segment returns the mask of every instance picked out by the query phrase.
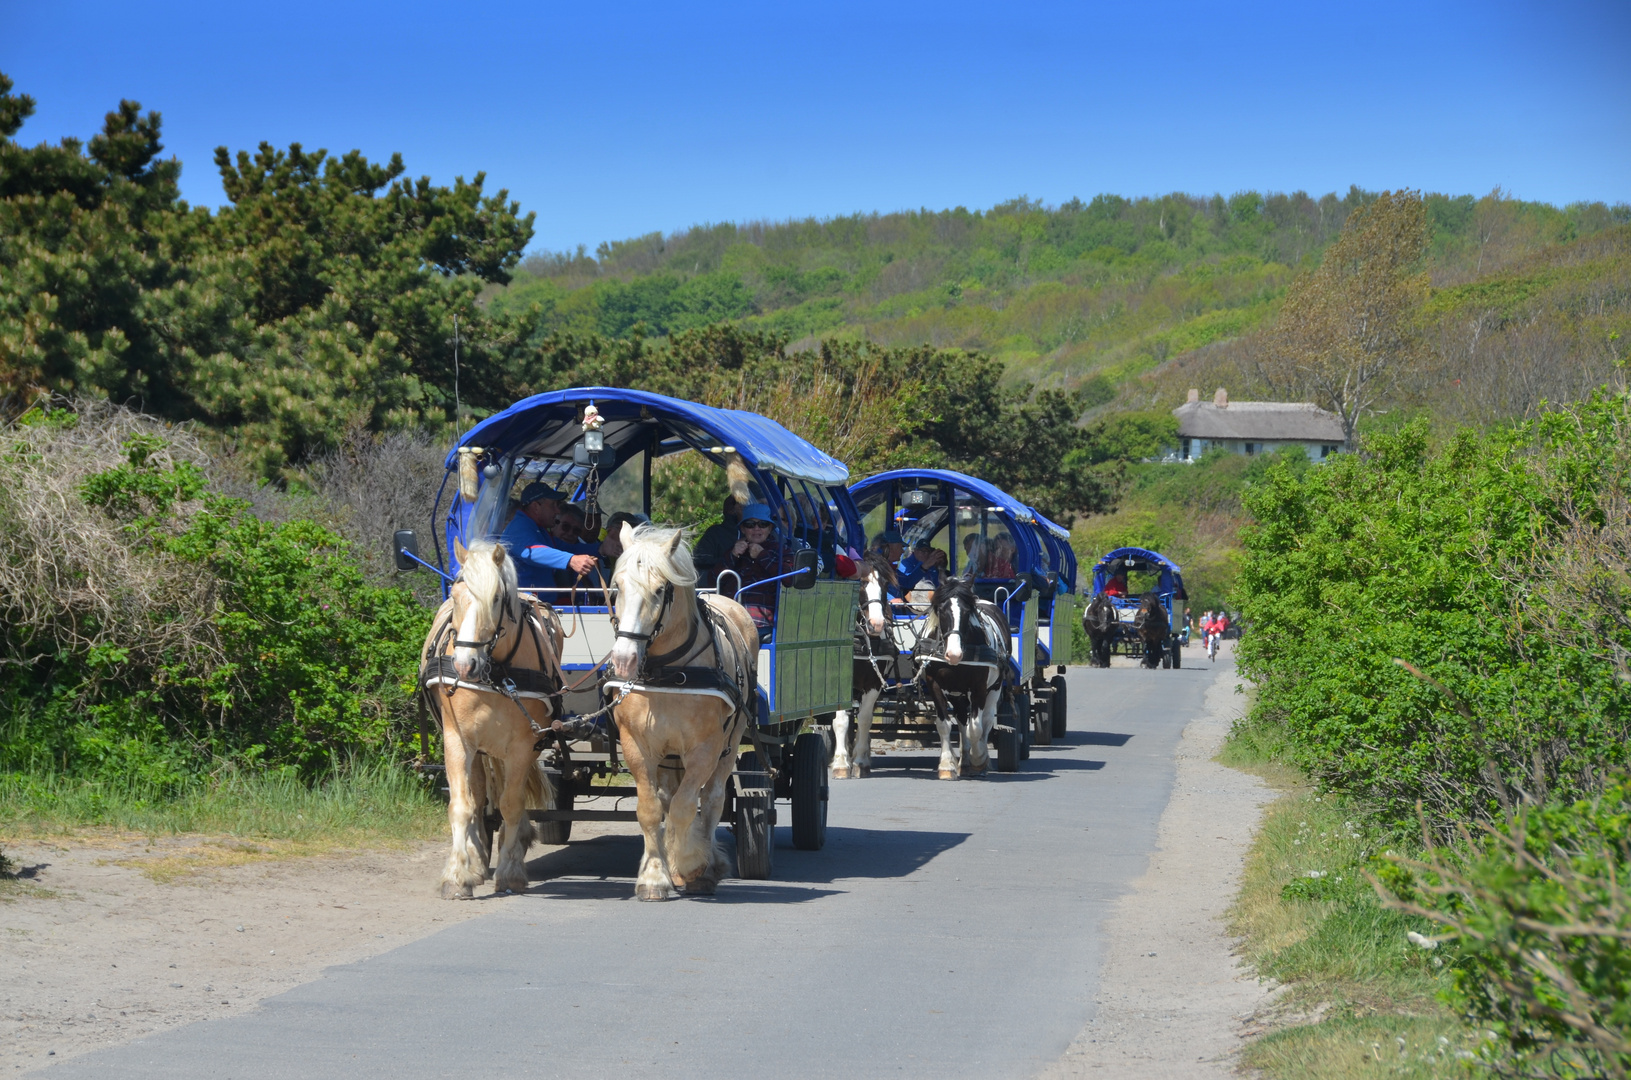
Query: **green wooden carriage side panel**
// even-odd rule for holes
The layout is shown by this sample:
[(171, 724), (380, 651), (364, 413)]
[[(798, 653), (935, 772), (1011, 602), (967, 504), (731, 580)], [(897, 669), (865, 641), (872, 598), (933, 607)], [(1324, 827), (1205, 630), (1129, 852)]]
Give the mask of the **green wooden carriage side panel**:
[(1024, 604), (1019, 638), (1017, 659), (1021, 681), (1030, 679), (1035, 670), (1036, 647), (1038, 638), (1039, 598), (1033, 595)]
[(773, 721), (791, 720), (847, 708), (851, 705), (853, 665), (853, 634), (860, 589), (856, 581), (818, 581), (809, 590), (783, 589), (778, 602), (775, 653), (774, 699), (771, 710)]
[(1050, 646), (1053, 665), (1067, 665), (1073, 662), (1074, 628), (1078, 618), (1077, 609), (1077, 597), (1072, 594), (1059, 594), (1054, 599), (1051, 622)]

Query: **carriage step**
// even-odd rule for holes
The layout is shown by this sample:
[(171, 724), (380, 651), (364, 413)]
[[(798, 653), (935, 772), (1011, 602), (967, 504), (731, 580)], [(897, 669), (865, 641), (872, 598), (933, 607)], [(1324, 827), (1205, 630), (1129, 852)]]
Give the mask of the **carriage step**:
[(739, 771), (732, 774), (731, 780), (737, 798), (773, 798), (773, 789), (769, 773), (761, 771)]
[(589, 786), (574, 789), (574, 794), (578, 797), (584, 798), (605, 797), (613, 797), (617, 798), (634, 797), (638, 796), (638, 788), (633, 786)]
[(552, 810), (529, 810), (526, 815), (530, 820), (548, 822), (583, 821), (638, 821), (637, 811)]

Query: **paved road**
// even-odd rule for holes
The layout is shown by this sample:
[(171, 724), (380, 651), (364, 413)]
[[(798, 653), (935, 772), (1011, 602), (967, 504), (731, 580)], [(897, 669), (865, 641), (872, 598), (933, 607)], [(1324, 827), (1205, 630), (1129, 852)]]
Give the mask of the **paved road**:
[(1177, 671), (1074, 669), (1069, 677), (1070, 734), (1063, 744), (1036, 748), (1019, 773), (940, 783), (931, 771), (882, 769), (869, 779), (835, 783), (825, 851), (799, 853), (779, 827), (774, 882), (725, 882), (716, 898), (644, 905), (631, 899), (638, 838), (612, 835), (552, 850), (532, 861), (532, 892), (492, 903), (493, 912), (361, 963), (336, 968), (241, 1017), (203, 1022), (57, 1065), (49, 1077), (405, 1078), (482, 1075), (582, 1078), (659, 1072), (666, 1077), (1028, 1077), (1059, 1056), (1090, 1015), (1102, 948), (1099, 926), (1111, 903), (1144, 866), (1173, 781), (1173, 750), (1184, 724), (1197, 713), (1215, 672), (1204, 663)]

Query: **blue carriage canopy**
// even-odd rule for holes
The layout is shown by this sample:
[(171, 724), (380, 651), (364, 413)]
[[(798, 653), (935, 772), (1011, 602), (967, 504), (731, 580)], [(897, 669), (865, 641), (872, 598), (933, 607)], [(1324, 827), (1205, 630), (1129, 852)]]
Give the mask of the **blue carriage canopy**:
[[(947, 469), (902, 469), (877, 474), (851, 485), (850, 493), (874, 533), (885, 527), (901, 527), (908, 517), (921, 512), (921, 521), (939, 528), (955, 499), (960, 507), (975, 499), (978, 510), (999, 515), (1012, 524), (1009, 531), (1017, 550), (1013, 570), (1019, 573), (1056, 573), (1061, 591), (1075, 591), (1076, 560), (1068, 545), (1069, 532), (986, 480)], [(953, 572), (962, 572), (958, 562), (963, 552), (957, 543), (947, 552)], [(902, 500), (908, 491), (929, 499), (926, 503), (909, 506)]]
[(1112, 577), (1128, 571), (1159, 575), (1156, 591), (1164, 597), (1186, 596), (1179, 566), (1159, 553), (1138, 547), (1121, 547), (1108, 552), (1095, 564), (1093, 572), (1093, 596), (1099, 595)]
[[(693, 450), (723, 468), (729, 454), (739, 456), (752, 475), (755, 496), (779, 512), (784, 506), (796, 532), (822, 552), (825, 577), (833, 573), (832, 551), (859, 540), (858, 524), (846, 486), (850, 471), (845, 464), (762, 414), (720, 408), (644, 391), (599, 386), (570, 388), (531, 396), (481, 421), (464, 434), (446, 457), (444, 490), (453, 489), (447, 512), (446, 541), (495, 535), (502, 527), (512, 489), (521, 481), (540, 480), (571, 497), (581, 497), (631, 462), (638, 475), (616, 486), (647, 515), (651, 514), (652, 462), (672, 454)], [(604, 444), (593, 464), (587, 459), (582, 422), (585, 407), (592, 403), (604, 421), (599, 430)], [(609, 489), (601, 486), (602, 505)]]

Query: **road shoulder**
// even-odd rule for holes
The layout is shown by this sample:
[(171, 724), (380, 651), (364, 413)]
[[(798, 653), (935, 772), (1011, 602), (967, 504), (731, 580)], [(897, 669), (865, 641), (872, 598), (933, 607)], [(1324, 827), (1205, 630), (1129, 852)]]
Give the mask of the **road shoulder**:
[(1177, 750), (1174, 792), (1159, 822), (1157, 846), (1146, 872), (1118, 902), (1105, 927), (1106, 951), (1092, 1017), (1062, 1057), (1043, 1072), (1045, 1080), (1114, 1075), (1119, 1080), (1176, 1077), (1229, 1077), (1252, 1017), (1273, 994), (1243, 966), (1227, 928), (1227, 912), (1240, 886), (1245, 858), (1264, 808), (1277, 794), (1257, 777), (1222, 766), (1214, 760), (1245, 700), (1236, 693), (1232, 651), (1219, 657), (1219, 672), (1201, 714), (1186, 727)]

